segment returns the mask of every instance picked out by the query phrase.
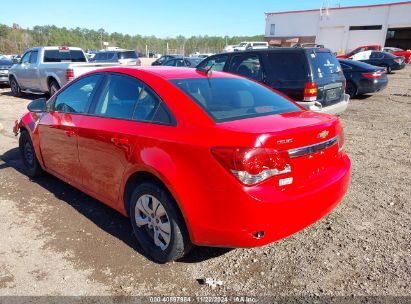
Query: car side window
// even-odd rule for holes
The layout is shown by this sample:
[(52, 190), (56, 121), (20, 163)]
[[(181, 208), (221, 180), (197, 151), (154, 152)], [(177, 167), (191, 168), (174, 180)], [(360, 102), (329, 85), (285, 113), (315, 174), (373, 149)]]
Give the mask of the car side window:
[(107, 53), (107, 60), (112, 60), (114, 58), (115, 54), (116, 53)]
[(163, 65), (166, 66), (176, 66), (176, 60), (174, 59), (172, 59), (168, 61)]
[(271, 73), (271, 77), (276, 81), (302, 80), (306, 79), (305, 61), (303, 55), (297, 53), (277, 52), (273, 52), (268, 54), (268, 60), (270, 64), (269, 71)]
[(151, 121), (161, 101), (153, 91), (148, 87), (146, 85), (139, 96), (138, 101), (134, 110), (133, 116), (133, 120), (142, 121)]
[(32, 51), (28, 52), (22, 57), (21, 62), (23, 64), (29, 63), (30, 61), (31, 52)]
[(263, 77), (263, 71), (261, 63), (258, 55), (253, 54), (249, 55), (244, 55), (234, 56), (234, 57), (230, 64), (229, 72), (233, 73), (249, 78), (259, 81), (262, 81)]
[(228, 56), (226, 55), (222, 55), (224, 56), (219, 56), (213, 57), (204, 62), (199, 66), (200, 68), (209, 69), (216, 71), (223, 71), (225, 65), (228, 59)]
[(100, 94), (93, 113), (99, 116), (122, 119), (132, 119), (135, 106), (138, 99), (143, 89), (143, 83), (132, 77), (124, 75), (111, 74)]
[(94, 74), (82, 78), (76, 81), (71, 84), (60, 93), (58, 95), (55, 100), (54, 106), (54, 110), (59, 112), (70, 113), (86, 113), (89, 105), (90, 105), (92, 96), (95, 89), (99, 81), (102, 76), (99, 74)]
[(107, 53), (98, 53), (96, 56), (96, 60), (107, 60)]
[(177, 59), (176, 62), (176, 66), (179, 67), (185, 67), (186, 65), (184, 60), (182, 59)]
[(31, 54), (30, 59), (30, 63), (33, 64), (37, 63), (38, 53), (38, 51), (32, 51)]

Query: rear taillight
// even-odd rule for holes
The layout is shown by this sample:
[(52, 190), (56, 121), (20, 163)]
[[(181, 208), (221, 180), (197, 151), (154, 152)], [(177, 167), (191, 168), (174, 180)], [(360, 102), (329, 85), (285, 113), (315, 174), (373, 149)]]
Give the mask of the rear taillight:
[(141, 60), (138, 58), (136, 61), (136, 65), (139, 66), (141, 66)]
[(362, 76), (366, 78), (372, 78), (374, 79), (379, 78), (387, 72), (384, 71), (375, 71), (377, 72), (367, 73), (362, 73)]
[(397, 58), (393, 60), (399, 64), (403, 63), (402, 62), (402, 59), (401, 58)]
[(304, 89), (304, 101), (316, 101), (317, 99), (317, 95), (318, 91), (317, 84), (314, 82), (307, 82)]
[(74, 73), (73, 69), (67, 69), (66, 72), (66, 79), (67, 81), (71, 81), (74, 77)]
[(217, 147), (210, 149), (212, 153), (219, 162), (241, 182), (246, 185), (253, 185), (265, 180), (273, 176), (291, 172), (290, 160), (287, 151), (279, 151), (271, 149), (259, 148), (239, 148)]

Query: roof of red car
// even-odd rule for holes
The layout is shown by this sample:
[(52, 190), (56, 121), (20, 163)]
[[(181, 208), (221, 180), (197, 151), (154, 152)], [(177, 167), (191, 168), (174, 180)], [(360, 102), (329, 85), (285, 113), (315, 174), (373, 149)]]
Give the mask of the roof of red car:
[[(148, 73), (153, 74), (165, 79), (173, 79), (196, 78), (203, 78), (207, 77), (206, 73), (195, 70), (197, 69), (191, 68), (165, 67), (163, 66), (150, 66), (148, 67), (116, 67), (104, 69), (104, 71), (108, 71), (124, 73), (130, 74), (132, 75), (134, 71), (143, 71)], [(229, 78), (237, 78), (238, 76), (231, 74), (216, 71), (212, 71), (212, 72), (208, 74), (208, 77)]]

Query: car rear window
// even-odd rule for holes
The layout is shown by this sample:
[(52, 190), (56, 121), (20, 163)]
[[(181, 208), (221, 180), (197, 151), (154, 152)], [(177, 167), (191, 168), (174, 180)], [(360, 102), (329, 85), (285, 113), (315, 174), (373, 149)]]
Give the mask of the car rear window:
[(124, 52), (120, 52), (118, 55), (119, 59), (134, 59), (138, 58), (136, 52), (134, 51), (128, 51)]
[(338, 61), (335, 56), (328, 52), (313, 52), (308, 53), (308, 56), (312, 66), (314, 79), (321, 79), (326, 78), (332, 75), (332, 74), (336, 74), (341, 73), (342, 69)]
[(277, 81), (283, 81), (304, 80), (308, 77), (308, 73), (307, 73), (305, 68), (306, 64), (306, 60), (302, 54), (303, 53), (283, 52), (272, 52), (268, 54), (268, 59), (270, 63), (270, 68), (267, 72), (272, 74), (273, 79)]
[(46, 50), (44, 54), (44, 62), (87, 62), (86, 58), (81, 50)]
[(267, 88), (250, 80), (239, 78), (197, 78), (193, 79), (176, 79), (170, 81), (173, 83), (205, 110), (215, 122), (221, 122), (237, 120), (261, 116), (299, 111), (302, 110), (294, 104), (278, 94)]

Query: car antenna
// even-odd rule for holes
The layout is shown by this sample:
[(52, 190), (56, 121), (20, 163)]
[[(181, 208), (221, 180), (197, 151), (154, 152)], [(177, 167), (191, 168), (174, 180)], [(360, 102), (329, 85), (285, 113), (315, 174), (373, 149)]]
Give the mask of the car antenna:
[(208, 77), (209, 76), (212, 74), (212, 69), (215, 64), (214, 62), (209, 68), (198, 67), (195, 69), (199, 72), (205, 73)]

